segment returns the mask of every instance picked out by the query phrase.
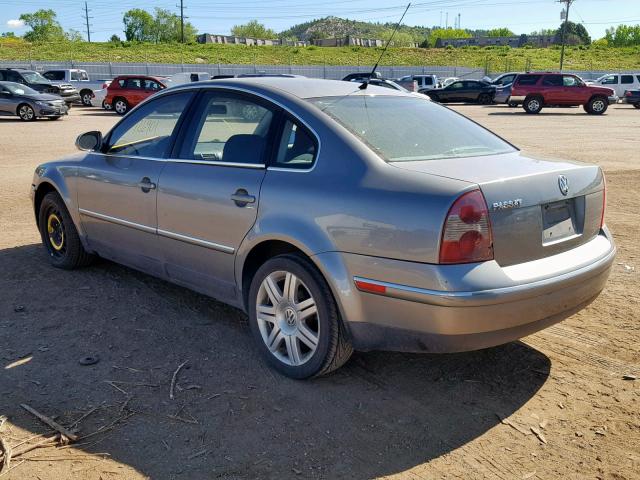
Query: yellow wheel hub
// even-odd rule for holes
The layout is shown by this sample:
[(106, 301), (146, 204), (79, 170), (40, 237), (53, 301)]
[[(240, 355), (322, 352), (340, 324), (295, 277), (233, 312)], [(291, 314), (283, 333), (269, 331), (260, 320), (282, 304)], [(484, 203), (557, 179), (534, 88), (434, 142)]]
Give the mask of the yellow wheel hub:
[(60, 251), (64, 245), (64, 233), (61, 220), (55, 213), (51, 213), (48, 217), (47, 224), (47, 228), (49, 240), (51, 245), (56, 251)]

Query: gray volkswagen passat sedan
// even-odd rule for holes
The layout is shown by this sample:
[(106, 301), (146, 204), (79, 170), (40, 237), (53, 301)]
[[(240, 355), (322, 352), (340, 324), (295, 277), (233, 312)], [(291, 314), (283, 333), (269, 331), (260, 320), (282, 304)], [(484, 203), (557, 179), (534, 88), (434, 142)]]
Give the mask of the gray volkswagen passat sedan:
[(82, 154), (38, 166), (33, 178), (32, 194), (37, 222), (52, 265), (68, 269), (88, 264), (96, 254), (198, 291), (247, 311), (257, 345), (271, 365), (287, 376), (302, 378), (327, 373), (343, 365), (354, 349), (450, 352), (483, 348), (515, 340), (564, 319), (593, 300), (605, 286), (616, 250), (604, 222), (605, 184), (600, 167), (572, 162), (534, 159), (473, 122), (447, 108), (402, 92), (371, 86), (365, 89), (347, 82), (305, 79), (256, 78), (198, 82), (165, 90), (134, 109), (108, 133), (88, 132), (77, 139)]
[(60, 96), (51, 94), (41, 93), (26, 86), (18, 83), (0, 81), (0, 115), (9, 115), (13, 116), (17, 115), (22, 121), (32, 121), (40, 117), (44, 117), (52, 119), (57, 119), (68, 113), (68, 108), (64, 101)]

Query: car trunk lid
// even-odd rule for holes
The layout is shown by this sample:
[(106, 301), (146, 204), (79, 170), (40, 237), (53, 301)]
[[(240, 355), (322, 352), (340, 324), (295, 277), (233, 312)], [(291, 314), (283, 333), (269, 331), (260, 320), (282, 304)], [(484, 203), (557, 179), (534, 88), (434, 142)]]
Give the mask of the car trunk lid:
[(569, 250), (590, 240), (599, 233), (603, 204), (604, 177), (598, 166), (566, 161), (540, 160), (515, 152), (509, 154), (424, 161), (394, 162), (394, 166), (408, 170), (462, 180), (478, 185), (483, 193), (488, 205), (493, 234), (495, 261), (505, 266), (543, 258)]

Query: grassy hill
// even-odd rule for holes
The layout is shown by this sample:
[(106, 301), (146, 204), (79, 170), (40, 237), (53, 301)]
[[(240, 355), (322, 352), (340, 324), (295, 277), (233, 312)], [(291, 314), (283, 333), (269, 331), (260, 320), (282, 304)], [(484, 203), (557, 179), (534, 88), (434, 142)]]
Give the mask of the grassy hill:
[[(152, 44), (65, 42), (50, 44), (33, 44), (20, 39), (0, 39), (0, 60), (11, 60), (26, 61), (30, 60), (91, 62), (180, 63), (295, 65), (373, 65), (380, 54), (380, 49), (353, 47), (334, 48), (306, 47), (251, 47), (236, 45), (210, 45)], [(555, 48), (547, 49), (496, 47), (479, 48), (470, 47), (457, 49), (390, 48), (383, 60), (382, 65), (449, 66), (487, 67), (491, 71), (534, 69), (558, 69), (560, 50)], [(576, 70), (619, 70), (640, 69), (640, 47), (614, 48), (590, 46), (590, 47), (567, 47), (564, 68)]]

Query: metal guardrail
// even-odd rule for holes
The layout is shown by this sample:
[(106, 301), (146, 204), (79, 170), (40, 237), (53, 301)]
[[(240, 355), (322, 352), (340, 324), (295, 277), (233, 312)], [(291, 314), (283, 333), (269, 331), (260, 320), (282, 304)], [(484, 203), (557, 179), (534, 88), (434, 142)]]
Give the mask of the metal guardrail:
[[(365, 72), (371, 70), (372, 66), (282, 65), (236, 64), (171, 64), (149, 63), (81, 62), (70, 61), (62, 62), (36, 61), (4, 61), (0, 61), (0, 67), (5, 67), (27, 68), (38, 71), (63, 68), (78, 68), (86, 70), (92, 79), (98, 80), (105, 79), (110, 79), (123, 74), (130, 74), (168, 76), (182, 72), (206, 72), (212, 75), (254, 74), (258, 73), (302, 75), (313, 78), (336, 79), (341, 79), (348, 74), (356, 72)], [(433, 74), (439, 77), (481, 78), (485, 76), (485, 69), (455, 66), (379, 66), (378, 71), (386, 78), (398, 78), (406, 75), (417, 74)], [(618, 71), (594, 70), (590, 71), (573, 71), (565, 70), (566, 73), (574, 73), (587, 80), (593, 80), (607, 73), (625, 73)], [(495, 76), (503, 71), (493, 71), (488, 75)]]

